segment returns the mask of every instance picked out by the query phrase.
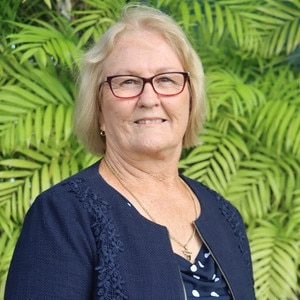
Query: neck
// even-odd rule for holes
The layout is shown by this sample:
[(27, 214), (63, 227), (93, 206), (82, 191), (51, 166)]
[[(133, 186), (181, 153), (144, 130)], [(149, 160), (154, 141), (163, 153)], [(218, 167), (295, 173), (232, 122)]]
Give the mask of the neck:
[[(192, 222), (197, 218), (198, 213), (196, 201), (191, 191), (184, 181), (177, 174), (176, 179), (172, 182), (177, 184), (176, 185), (171, 185), (170, 194), (172, 191), (174, 196), (174, 187), (176, 186), (177, 191), (176, 192), (175, 198), (171, 196), (172, 199), (179, 199), (185, 203), (184, 206), (177, 206), (176, 202), (170, 202), (166, 204), (166, 200), (170, 195), (166, 193), (166, 197), (162, 197), (163, 200), (159, 199), (161, 194), (168, 192), (161, 184), (165, 184), (165, 182), (160, 182), (160, 187), (158, 190), (162, 191), (158, 199), (156, 191), (155, 194), (154, 199), (152, 194), (153, 190), (157, 190), (158, 184), (149, 191), (149, 185), (145, 186), (145, 182), (140, 182), (141, 184), (136, 185), (137, 188), (132, 190), (126, 183), (129, 183), (128, 178), (122, 177), (118, 170), (105, 157), (103, 160), (103, 166), (115, 178), (122, 188), (130, 197), (134, 205), (138, 205), (141, 211), (141, 213), (154, 222), (169, 227), (174, 227), (174, 221), (168, 214), (161, 214), (160, 211), (168, 211), (172, 209), (172, 206), (175, 206), (175, 214), (170, 213), (173, 216), (184, 210), (189, 206), (192, 200), (194, 211), (192, 214)], [(194, 238), (196, 231), (195, 226), (192, 224), (192, 232), (187, 239), (185, 236), (185, 241), (183, 242), (175, 235), (169, 232), (170, 239), (181, 248), (181, 252), (187, 260), (191, 261), (193, 252), (190, 250), (189, 245)], [(188, 217), (185, 217), (187, 221), (188, 227), (190, 227), (191, 217), (190, 210), (188, 207)], [(138, 192), (139, 188), (144, 185), (141, 195)], [(153, 179), (157, 180), (157, 177), (150, 174)], [(154, 202), (148, 200), (152, 198), (156, 201)], [(147, 193), (147, 199), (143, 197)], [(189, 197), (185, 197), (187, 193)], [(179, 190), (181, 185), (181, 191)], [(177, 231), (177, 225), (175, 230)]]
[(131, 181), (134, 180), (141, 181), (145, 183), (158, 182), (156, 181), (163, 182), (169, 184), (173, 183), (179, 179), (178, 172), (178, 158), (158, 159), (149, 158), (145, 159), (124, 157), (116, 155), (115, 153), (107, 152), (105, 156), (105, 160), (117, 171), (119, 175)]

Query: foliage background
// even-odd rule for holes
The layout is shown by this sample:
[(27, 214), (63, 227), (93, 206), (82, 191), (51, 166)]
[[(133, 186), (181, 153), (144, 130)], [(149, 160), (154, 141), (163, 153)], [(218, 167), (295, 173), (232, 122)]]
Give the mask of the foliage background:
[[(202, 136), (204, 144), (193, 149), (184, 150), (179, 166), (186, 175), (201, 181), (222, 194), (240, 209), (246, 224), (252, 252), (257, 299), (299, 299), (300, 291), (300, 96), (299, 88), (300, 44), (300, 0), (189, 0), (185, 1), (155, 0), (143, 2), (160, 8), (173, 16), (185, 30), (203, 61), (207, 78), (207, 94), (209, 110), (206, 129)], [(2, 0), (0, 4), (0, 163), (0, 299), (3, 292), (8, 266), (26, 212), (38, 193), (97, 160), (87, 153), (73, 136), (71, 123), (73, 102), (76, 95), (76, 73), (81, 55), (117, 18), (124, 1), (78, 0), (10, 0)]]

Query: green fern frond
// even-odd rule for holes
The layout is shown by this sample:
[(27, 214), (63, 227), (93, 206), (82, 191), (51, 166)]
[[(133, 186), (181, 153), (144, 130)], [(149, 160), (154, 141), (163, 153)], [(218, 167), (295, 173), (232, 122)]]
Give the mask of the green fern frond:
[(209, 101), (208, 103), (210, 107), (209, 109), (210, 115), (207, 120), (210, 121), (220, 115), (220, 112), (228, 111), (232, 115), (237, 117), (252, 113), (257, 107), (265, 103), (265, 97), (261, 91), (254, 86), (244, 82), (243, 79), (232, 72), (227, 70), (220, 70), (213, 72), (207, 72), (207, 92)]
[(231, 132), (230, 134), (223, 134), (215, 129), (211, 128), (206, 130), (205, 135), (201, 136), (204, 144), (193, 149), (185, 158), (181, 159), (180, 168), (185, 169), (184, 174), (192, 178), (203, 182), (222, 194), (226, 194), (227, 186), (233, 175), (237, 172), (237, 167), (242, 158), (249, 155), (247, 147), (243, 140), (237, 135)]
[(79, 36), (79, 40), (77, 44), (79, 48), (84, 47), (91, 42), (97, 41), (104, 31), (115, 22), (119, 15), (121, 8), (125, 2), (121, 0), (117, 0), (110, 3), (109, 4), (104, 1), (97, 1), (93, 0), (88, 2), (91, 8), (91, 10), (86, 9), (82, 10), (73, 10), (74, 19), (71, 23), (73, 30), (73, 35)]
[(78, 52), (76, 44), (76, 39), (70, 40), (69, 34), (70, 30), (65, 28), (68, 27), (66, 23), (57, 25), (60, 25), (59, 29), (43, 21), (37, 19), (33, 21), (39, 24), (39, 26), (19, 23), (14, 24), (20, 28), (18, 33), (8, 35), (9, 45), (13, 48), (12, 53), (15, 54), (21, 54), (20, 62), (22, 63), (32, 58), (44, 64), (44, 67), (51, 63), (55, 63), (66, 64), (70, 70), (74, 70), (74, 62), (78, 56)]
[(297, 284), (297, 262), (299, 259), (298, 239), (294, 232), (287, 236), (285, 229), (284, 229), (286, 225), (279, 223), (280, 217), (279, 212), (272, 215), (269, 215), (267, 219), (259, 221), (260, 226), (255, 228), (249, 229), (249, 233), (252, 256), (257, 294), (257, 299), (295, 299), (296, 295), (294, 289)]

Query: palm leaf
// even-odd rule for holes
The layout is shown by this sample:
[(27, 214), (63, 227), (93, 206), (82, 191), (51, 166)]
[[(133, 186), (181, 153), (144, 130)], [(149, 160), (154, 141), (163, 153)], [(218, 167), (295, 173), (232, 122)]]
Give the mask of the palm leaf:
[(249, 230), (251, 240), (252, 258), (254, 265), (254, 272), (258, 299), (296, 299), (294, 288), (297, 284), (297, 261), (299, 257), (299, 250), (297, 246), (298, 241), (296, 235), (292, 234), (289, 236), (285, 234), (284, 225), (280, 223), (279, 215), (274, 214), (269, 216), (267, 220), (263, 221), (260, 221), (260, 226), (254, 229)]
[(185, 158), (181, 159), (180, 168), (185, 169), (184, 174), (194, 179), (201, 181), (205, 183), (222, 194), (226, 194), (227, 185), (231, 178), (236, 172), (237, 165), (244, 155), (249, 155), (246, 145), (238, 135), (225, 135), (214, 129), (207, 129), (206, 134), (202, 136), (204, 144), (197, 147), (190, 152)]
[(114, 1), (108, 4), (104, 1), (99, 1), (91, 0), (87, 2), (91, 9), (79, 10), (73, 10), (73, 14), (75, 18), (71, 25), (74, 29), (72, 34), (80, 36), (79, 37), (78, 47), (84, 47), (88, 43), (92, 41), (94, 42), (98, 40), (99, 36), (110, 26), (114, 23), (120, 13), (120, 9), (123, 5), (124, 1), (120, 0)]
[(207, 90), (210, 108), (209, 109), (210, 114), (208, 120), (216, 118), (219, 114), (220, 110), (224, 111), (229, 111), (230, 115), (237, 116), (243, 116), (247, 113), (252, 113), (254, 109), (266, 102), (263, 94), (259, 89), (244, 82), (243, 79), (232, 72), (227, 70), (219, 70), (217, 71), (207, 73), (208, 82), (207, 86)]
[(14, 49), (11, 53), (16, 54), (21, 53), (21, 62), (26, 61), (33, 57), (36, 60), (44, 63), (44, 67), (48, 64), (54, 62), (50, 59), (53, 58), (56, 63), (66, 64), (70, 70), (73, 70), (74, 66), (73, 62), (78, 58), (78, 51), (76, 46), (76, 39), (71, 42), (69, 34), (70, 29), (67, 23), (61, 18), (55, 18), (57, 28), (50, 24), (41, 20), (35, 19), (31, 21), (38, 23), (38, 26), (19, 23), (13, 24), (21, 29), (17, 33), (11, 34), (6, 37), (10, 40), (10, 44)]
[(247, 14), (243, 13), (242, 15), (255, 23), (260, 23), (255, 26), (262, 26), (266, 25), (270, 27), (268, 35), (264, 37), (263, 42), (265, 45), (269, 45), (269, 47), (262, 49), (262, 53), (266, 56), (270, 56), (274, 53), (278, 54), (285, 50), (287, 54), (291, 53), (299, 46), (300, 42), (300, 33), (299, 24), (300, 14), (299, 12), (300, 4), (288, 2), (285, 3), (283, 2), (267, 0), (265, 6), (260, 6), (255, 10), (259, 13)]
[[(217, 1), (203, 0), (199, 6), (198, 1), (194, 1), (193, 7), (195, 11), (194, 16), (190, 18), (187, 22), (197, 24), (199, 21), (203, 29), (203, 33), (207, 32), (211, 36), (209, 40), (219, 43), (229, 33), (230, 37), (235, 45), (243, 50), (250, 55), (260, 54), (266, 57), (270, 57), (274, 54), (279, 54), (284, 51), (289, 54), (296, 50), (300, 42), (299, 15), (299, 2), (285, 2), (265, 0), (263, 2), (258, 0), (236, 1), (221, 0)], [(266, 47), (261, 47), (261, 45), (269, 45)]]

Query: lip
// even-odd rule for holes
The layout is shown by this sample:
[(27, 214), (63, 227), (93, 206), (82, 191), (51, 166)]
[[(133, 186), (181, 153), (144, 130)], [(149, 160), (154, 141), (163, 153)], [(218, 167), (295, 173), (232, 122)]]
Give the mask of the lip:
[(166, 120), (167, 119), (159, 118), (141, 118), (143, 119), (139, 119), (133, 122), (136, 124), (139, 125), (145, 125), (160, 124), (164, 123)]

